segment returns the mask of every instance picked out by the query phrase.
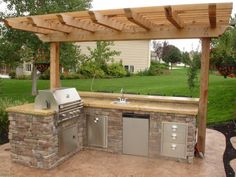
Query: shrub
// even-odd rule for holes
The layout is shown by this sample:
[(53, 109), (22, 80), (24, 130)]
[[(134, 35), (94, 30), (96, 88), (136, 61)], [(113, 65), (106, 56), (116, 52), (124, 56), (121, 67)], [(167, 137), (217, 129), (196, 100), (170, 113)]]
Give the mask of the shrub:
[(83, 75), (86, 78), (93, 78), (95, 75), (95, 78), (104, 78), (105, 76), (105, 72), (99, 67), (98, 66), (95, 62), (87, 62), (82, 65), (81, 66), (79, 72), (79, 74)]
[(7, 112), (4, 110), (9, 107), (18, 105), (26, 103), (25, 101), (16, 101), (12, 99), (4, 98), (0, 98), (0, 144), (2, 144), (8, 142), (8, 130), (9, 122)]
[(125, 69), (124, 68), (121, 63), (115, 62), (114, 63), (108, 64), (107, 67), (107, 72), (106, 74), (113, 77), (123, 77), (127, 75), (127, 73)]
[(21, 80), (30, 80), (31, 79), (31, 75), (19, 75), (21, 76), (17, 76), (16, 79)]
[(15, 79), (16, 77), (16, 72), (15, 71), (11, 71), (9, 74), (9, 76), (12, 78), (10, 79)]
[(168, 71), (168, 66), (169, 65), (160, 63), (157, 61), (151, 61), (151, 64), (149, 69), (146, 69), (142, 71), (138, 72), (138, 75), (147, 76), (153, 76), (160, 75), (164, 74), (167, 69)]
[(74, 79), (79, 79), (83, 77), (79, 74), (77, 73), (70, 73), (68, 74), (64, 75), (66, 74), (61, 74), (61, 78), (62, 80), (66, 80), (69, 79), (67, 80)]
[(39, 79), (44, 80), (49, 80), (50, 78), (50, 73), (49, 69), (44, 72), (45, 73), (40, 74)]

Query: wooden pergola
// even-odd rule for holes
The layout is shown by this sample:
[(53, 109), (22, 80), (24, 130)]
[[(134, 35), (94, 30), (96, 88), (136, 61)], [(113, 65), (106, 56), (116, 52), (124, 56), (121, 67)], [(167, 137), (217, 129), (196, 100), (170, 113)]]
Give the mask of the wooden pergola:
[(200, 82), (199, 123), (198, 124), (198, 138), (197, 140), (198, 150), (204, 154), (205, 150), (206, 125), (207, 115), (208, 89), (209, 58), (210, 50), (210, 44), (211, 38), (217, 37), (224, 33), (229, 24), (232, 8), (232, 3), (215, 3), (211, 4), (199, 4), (183, 5), (163, 6), (151, 7), (104, 10), (100, 11), (85, 11), (62, 13), (42, 15), (11, 18), (3, 20), (6, 26), (16, 29), (35, 33), (42, 42), (51, 42), (50, 57), (50, 88), (53, 89), (60, 87), (59, 66), (59, 42), (79, 42), (88, 41), (107, 40), (111, 41), (120, 40), (132, 40), (181, 39), (198, 38), (202, 40), (202, 48)]

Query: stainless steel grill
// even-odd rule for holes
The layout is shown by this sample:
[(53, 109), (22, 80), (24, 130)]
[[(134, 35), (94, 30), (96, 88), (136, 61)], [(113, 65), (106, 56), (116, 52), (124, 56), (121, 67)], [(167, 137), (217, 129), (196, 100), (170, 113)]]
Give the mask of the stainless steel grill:
[(75, 88), (60, 88), (52, 91), (50, 90), (40, 90), (38, 95), (35, 99), (35, 109), (51, 109), (56, 111), (57, 115), (57, 124), (70, 119), (76, 118), (80, 115), (80, 111), (83, 106), (81, 99), (78, 93)]

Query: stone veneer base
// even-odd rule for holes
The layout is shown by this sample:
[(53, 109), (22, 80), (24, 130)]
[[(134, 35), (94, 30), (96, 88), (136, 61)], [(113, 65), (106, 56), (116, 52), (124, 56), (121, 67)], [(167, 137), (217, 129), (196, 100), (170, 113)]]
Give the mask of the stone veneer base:
[(54, 115), (46, 116), (39, 116), (20, 113), (7, 113), (10, 121), (9, 132), (9, 137), (11, 148), (11, 158), (13, 162), (16, 162), (27, 166), (46, 169), (50, 169), (58, 165), (81, 149), (82, 149), (83, 139), (78, 137), (78, 148), (74, 151), (61, 157), (58, 153), (59, 148), (58, 143), (58, 132), (59, 128), (75, 125), (78, 127), (78, 136), (82, 137), (84, 129), (80, 118), (76, 119), (69, 120), (56, 127)]
[[(50, 169), (58, 165), (76, 153), (83, 149), (83, 147), (91, 149), (106, 151), (108, 152), (122, 154), (123, 144), (122, 145), (123, 135), (123, 124), (122, 113), (127, 111), (115, 109), (96, 108), (86, 107), (82, 110), (81, 116), (76, 119), (69, 120), (59, 126), (56, 126), (55, 121), (56, 120), (54, 115), (33, 115), (21, 113), (8, 112), (10, 122), (9, 131), (9, 137), (11, 148), (11, 157), (12, 161), (28, 166), (37, 168)], [(149, 158), (161, 158), (161, 135), (162, 131), (161, 126), (162, 121), (173, 122), (188, 123), (187, 153), (188, 160), (192, 160), (194, 156), (195, 137), (196, 125), (196, 120), (195, 116), (191, 115), (168, 113), (159, 113), (136, 111), (129, 111), (140, 114), (150, 114), (149, 129)], [(86, 119), (90, 117), (94, 118), (97, 116), (108, 116), (108, 144), (107, 148), (100, 148), (88, 147), (87, 142)], [(78, 127), (78, 148), (74, 151), (62, 157), (59, 156), (58, 133), (59, 128), (65, 127), (75, 125)]]

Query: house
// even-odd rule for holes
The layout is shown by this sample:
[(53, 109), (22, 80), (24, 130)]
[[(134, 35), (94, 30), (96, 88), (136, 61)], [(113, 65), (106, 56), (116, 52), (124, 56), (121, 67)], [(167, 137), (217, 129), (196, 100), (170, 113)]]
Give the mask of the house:
[(16, 72), (16, 76), (18, 77), (23, 75), (26, 76), (32, 75), (31, 74), (33, 66), (32, 62), (23, 62), (23, 64), (22, 64), (18, 66), (17, 65)]
[[(114, 42), (114, 46), (111, 46), (111, 49), (122, 52), (119, 56), (115, 56), (113, 60), (117, 62), (122, 61), (122, 63), (125, 68), (126, 69), (132, 73), (136, 73), (140, 71), (144, 70), (150, 67), (150, 63), (151, 59), (150, 51), (151, 45), (149, 40), (139, 40), (135, 41), (116, 41)], [(81, 50), (82, 54), (88, 55), (89, 53), (87, 47), (94, 48), (96, 47), (96, 42), (80, 42), (76, 44), (79, 45)]]

